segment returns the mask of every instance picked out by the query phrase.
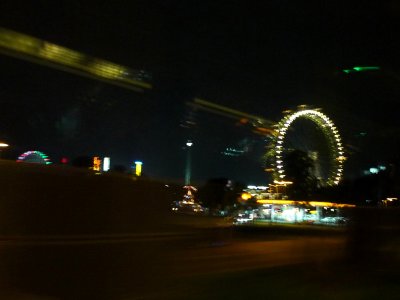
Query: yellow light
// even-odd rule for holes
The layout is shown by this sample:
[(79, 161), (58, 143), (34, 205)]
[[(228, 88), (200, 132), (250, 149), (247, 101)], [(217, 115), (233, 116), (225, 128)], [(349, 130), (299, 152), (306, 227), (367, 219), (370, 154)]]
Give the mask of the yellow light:
[(289, 200), (283, 200), (265, 199), (260, 199), (262, 200), (257, 200), (257, 203), (262, 204), (281, 204), (292, 205), (297, 204), (295, 203), (299, 201)]
[(141, 176), (142, 170), (142, 162), (138, 161), (136, 161), (135, 164), (135, 175), (137, 176)]
[(96, 171), (100, 171), (101, 165), (101, 160), (100, 158), (96, 156), (97, 157), (93, 157), (93, 170)]
[[(275, 156), (276, 164), (275, 175), (279, 178), (285, 178), (283, 165), (281, 162), (281, 156), (284, 150), (283, 143), (285, 136), (286, 131), (287, 131), (292, 123), (298, 118), (304, 116), (310, 119), (315, 122), (318, 126), (322, 127), (329, 128), (330, 134), (333, 139), (335, 149), (334, 150), (337, 154), (334, 156), (338, 162), (338, 167), (342, 168), (343, 161), (347, 159), (343, 155), (343, 149), (340, 135), (336, 127), (330, 118), (316, 109), (310, 109), (305, 106), (301, 106), (297, 112), (285, 116), (277, 125), (279, 134), (277, 140), (275, 140)], [(336, 185), (338, 178), (329, 178), (328, 181), (332, 183), (333, 180)], [(342, 171), (338, 171), (336, 176), (340, 176)]]
[(355, 207), (355, 205), (351, 204), (345, 204), (328, 202), (312, 201), (309, 202), (307, 201), (284, 200), (266, 199), (265, 199), (264, 199), (257, 200), (257, 203), (262, 204), (268, 204), (289, 205), (308, 205), (316, 207), (319, 206), (323, 207), (350, 208)]
[(142, 76), (138, 75), (140, 71), (128, 69), (128, 68), (102, 59), (98, 59), (70, 49), (27, 35), (23, 34), (0, 27), (0, 52), (27, 60), (36, 62), (66, 71), (85, 76), (93, 77), (110, 83), (140, 91), (152, 88), (151, 84), (145, 82)]
[(10, 146), (6, 143), (0, 142), (0, 147), (3, 148), (8, 147)]
[(252, 195), (246, 192), (245, 192), (241, 194), (241, 199), (246, 201), (250, 199), (251, 199), (252, 196), (250, 196)]
[(293, 182), (291, 181), (280, 181), (274, 180), (274, 183), (279, 184), (293, 184)]

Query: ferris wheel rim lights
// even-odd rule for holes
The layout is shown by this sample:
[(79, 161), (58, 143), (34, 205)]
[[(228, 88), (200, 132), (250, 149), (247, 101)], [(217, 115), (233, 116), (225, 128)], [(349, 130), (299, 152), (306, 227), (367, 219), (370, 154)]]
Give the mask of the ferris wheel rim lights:
[(294, 121), (300, 117), (306, 117), (315, 123), (319, 128), (323, 129), (329, 128), (328, 132), (324, 130), (324, 134), (331, 138), (334, 144), (332, 151), (336, 166), (332, 175), (326, 181), (328, 185), (338, 185), (342, 176), (343, 166), (343, 162), (345, 159), (340, 135), (337, 128), (328, 116), (317, 110), (311, 109), (303, 109), (287, 115), (278, 123), (278, 129), (276, 129), (277, 136), (275, 142), (274, 161), (276, 165), (275, 172), (275, 176), (281, 180), (286, 177), (281, 153), (283, 152), (283, 144), (287, 130)]
[(24, 161), (28, 156), (33, 155), (39, 155), (44, 161), (46, 165), (50, 164), (52, 163), (46, 154), (40, 151), (35, 150), (33, 151), (27, 151), (23, 153), (18, 157), (17, 162), (24, 162)]

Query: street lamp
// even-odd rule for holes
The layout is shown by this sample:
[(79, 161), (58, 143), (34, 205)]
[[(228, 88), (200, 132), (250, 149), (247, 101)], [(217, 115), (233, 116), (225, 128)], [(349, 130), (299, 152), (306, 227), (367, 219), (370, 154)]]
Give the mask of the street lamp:
[(6, 143), (0, 141), (0, 157), (1, 159), (2, 149), (9, 147), (10, 146)]

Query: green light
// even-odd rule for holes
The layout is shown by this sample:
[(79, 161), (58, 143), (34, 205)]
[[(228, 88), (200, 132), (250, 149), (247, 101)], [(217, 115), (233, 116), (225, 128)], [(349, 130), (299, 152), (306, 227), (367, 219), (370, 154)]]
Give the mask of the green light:
[(378, 66), (356, 66), (350, 69), (343, 69), (342, 71), (347, 74), (355, 72), (375, 71), (381, 70), (380, 69), (380, 67)]
[(354, 70), (359, 72), (366, 71), (376, 70), (380, 70), (380, 67), (378, 66), (363, 66), (365, 67), (359, 66), (355, 66), (357, 67), (353, 67)]

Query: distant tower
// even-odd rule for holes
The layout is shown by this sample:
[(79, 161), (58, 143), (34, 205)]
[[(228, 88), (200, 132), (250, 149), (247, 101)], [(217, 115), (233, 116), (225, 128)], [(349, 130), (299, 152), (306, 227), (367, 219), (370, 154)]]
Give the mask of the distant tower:
[(193, 142), (190, 140), (189, 139), (186, 143), (186, 149), (187, 153), (186, 159), (185, 178), (185, 185), (188, 186), (190, 185), (191, 179), (191, 147), (193, 146)]

